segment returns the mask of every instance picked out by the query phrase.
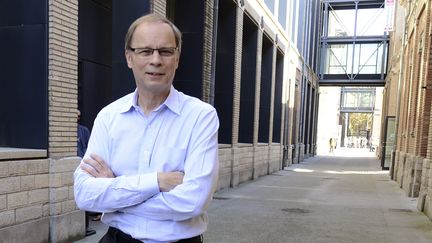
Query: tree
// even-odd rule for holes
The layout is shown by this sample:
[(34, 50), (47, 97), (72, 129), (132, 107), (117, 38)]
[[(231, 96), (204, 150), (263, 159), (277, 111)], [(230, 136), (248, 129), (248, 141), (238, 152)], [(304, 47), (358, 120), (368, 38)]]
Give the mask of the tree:
[(366, 131), (370, 129), (372, 126), (372, 113), (350, 113), (349, 116), (349, 127), (352, 136), (366, 136)]

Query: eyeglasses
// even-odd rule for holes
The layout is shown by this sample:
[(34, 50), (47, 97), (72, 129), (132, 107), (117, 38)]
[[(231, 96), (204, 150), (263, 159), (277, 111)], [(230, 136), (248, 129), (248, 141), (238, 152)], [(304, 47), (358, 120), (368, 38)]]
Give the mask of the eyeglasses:
[(178, 49), (178, 47), (165, 47), (153, 49), (154, 48), (134, 48), (130, 47), (128, 48), (136, 54), (142, 57), (149, 57), (153, 55), (154, 51), (157, 51), (161, 57), (169, 57), (173, 56)]

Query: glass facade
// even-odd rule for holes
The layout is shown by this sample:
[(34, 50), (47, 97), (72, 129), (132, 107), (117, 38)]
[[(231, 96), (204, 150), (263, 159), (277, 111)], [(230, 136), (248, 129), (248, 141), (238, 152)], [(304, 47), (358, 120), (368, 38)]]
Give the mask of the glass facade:
[(274, 16), (277, 16), (277, 20), (285, 30), (287, 27), (287, 0), (264, 0), (264, 2), (269, 10), (272, 12)]
[(386, 70), (386, 69), (387, 43), (363, 43), (361, 44), (328, 44), (327, 48), (325, 48), (325, 64), (323, 72), (325, 74), (366, 74), (380, 74)]
[(345, 87), (347, 88), (342, 88), (341, 92), (342, 96), (341, 108), (341, 112), (351, 112), (355, 110), (365, 112), (373, 112), (375, 104), (375, 88), (351, 88)]
[(369, 83), (374, 85), (384, 83), (386, 72), (389, 35), (385, 30), (386, 20), (386, 15), (383, 2), (377, 1), (366, 2), (357, 1), (347, 2), (327, 0), (323, 2), (323, 19), (321, 42), (321, 52), (320, 83), (323, 84), (334, 82), (341, 84), (347, 84), (361, 82), (365, 84)]

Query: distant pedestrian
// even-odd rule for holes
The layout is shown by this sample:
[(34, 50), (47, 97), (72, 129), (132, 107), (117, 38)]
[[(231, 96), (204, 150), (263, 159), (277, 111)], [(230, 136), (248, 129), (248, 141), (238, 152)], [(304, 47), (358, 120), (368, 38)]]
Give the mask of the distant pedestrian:
[(329, 153), (334, 153), (334, 150), (336, 146), (336, 142), (334, 138), (330, 138), (329, 141)]
[(369, 143), (369, 150), (370, 152), (374, 152), (374, 150), (375, 150), (373, 145), (373, 141), (372, 137), (370, 137), (369, 141), (368, 145)]

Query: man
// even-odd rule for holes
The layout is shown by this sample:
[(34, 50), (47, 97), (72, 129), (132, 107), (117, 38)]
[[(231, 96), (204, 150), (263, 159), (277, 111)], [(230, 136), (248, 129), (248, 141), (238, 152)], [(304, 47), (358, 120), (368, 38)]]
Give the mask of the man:
[(110, 226), (107, 233), (99, 242), (202, 242), (202, 233), (206, 230), (208, 222), (206, 211), (216, 187), (218, 175), (218, 151), (217, 132), (219, 123), (215, 109), (208, 104), (177, 91), (172, 85), (175, 72), (178, 66), (181, 48), (181, 32), (166, 18), (151, 14), (137, 19), (130, 27), (125, 38), (125, 55), (128, 67), (132, 70), (137, 87), (134, 92), (119, 99), (101, 110), (95, 120), (86, 154), (75, 174), (75, 197), (78, 207), (84, 210), (103, 212), (102, 222)]
[(333, 153), (334, 151), (334, 140), (335, 139), (331, 138), (329, 140), (329, 153)]
[(80, 118), (81, 114), (79, 109), (77, 112), (78, 125), (77, 142), (77, 154), (79, 157), (83, 157), (86, 151), (88, 144), (90, 133), (89, 129), (85, 126), (79, 123), (80, 122)]

